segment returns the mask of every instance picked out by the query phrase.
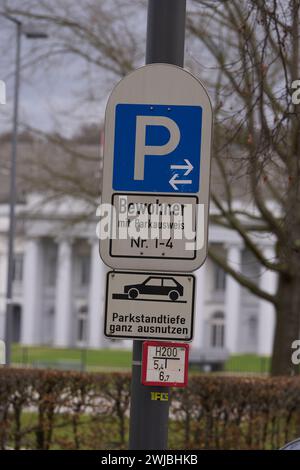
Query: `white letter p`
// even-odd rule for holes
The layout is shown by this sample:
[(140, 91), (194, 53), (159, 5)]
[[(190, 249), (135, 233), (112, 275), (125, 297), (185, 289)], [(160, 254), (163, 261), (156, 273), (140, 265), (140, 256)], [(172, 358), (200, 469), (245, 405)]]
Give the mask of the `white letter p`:
[[(180, 139), (180, 131), (175, 121), (167, 117), (161, 116), (136, 116), (136, 130), (135, 151), (134, 174), (134, 180), (144, 180), (145, 155), (166, 155), (170, 153), (178, 146)], [(147, 126), (162, 126), (168, 129), (170, 136), (168, 142), (162, 145), (156, 146), (146, 145), (146, 130)]]

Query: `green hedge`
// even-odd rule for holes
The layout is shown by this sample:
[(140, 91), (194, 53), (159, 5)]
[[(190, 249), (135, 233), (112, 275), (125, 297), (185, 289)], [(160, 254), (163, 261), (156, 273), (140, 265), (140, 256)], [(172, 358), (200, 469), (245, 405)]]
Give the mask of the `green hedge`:
[[(102, 374), (1, 368), (0, 373), (0, 449), (18, 449), (22, 448), (39, 449), (114, 449), (126, 448), (128, 436), (128, 426), (130, 387), (130, 374), (119, 373)], [(278, 448), (288, 441), (300, 436), (300, 378), (241, 378), (208, 376), (202, 375), (190, 377), (188, 389), (173, 389), (171, 396), (169, 435), (169, 448), (181, 449), (267, 449)]]

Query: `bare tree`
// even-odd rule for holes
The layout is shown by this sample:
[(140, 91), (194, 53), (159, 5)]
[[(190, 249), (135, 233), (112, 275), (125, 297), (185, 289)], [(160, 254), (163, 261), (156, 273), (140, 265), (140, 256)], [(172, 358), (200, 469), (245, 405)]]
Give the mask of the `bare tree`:
[[(278, 276), (278, 286), (274, 295), (264, 291), (254, 282), (231, 267), (217, 252), (210, 250), (210, 256), (241, 284), (258, 296), (272, 303), (276, 312), (276, 326), (272, 365), (272, 375), (289, 374), (293, 367), (291, 363), (291, 346), (294, 339), (298, 338), (300, 330), (300, 151), (300, 110), (292, 101), (292, 82), (299, 78), (299, 36), (300, 0), (260, 0), (216, 2), (193, 0), (194, 12), (188, 18), (188, 28), (194, 40), (195, 54), (203, 58), (203, 47), (211, 68), (205, 72), (215, 99), (215, 121), (214, 158), (224, 185), (224, 191), (221, 198), (212, 187), (212, 200), (219, 213), (214, 218), (215, 222), (238, 232), (245, 244), (262, 266), (276, 272)], [(257, 234), (265, 234), (274, 240), (276, 248), (275, 259), (267, 259), (257, 242)], [(247, 201), (247, 205), (237, 207), (234, 191), (241, 180), (245, 189), (243, 196)]]
[(105, 74), (115, 79), (127, 74), (142, 57), (141, 52), (140, 39), (130, 19), (137, 16), (139, 1), (131, 2), (127, 0), (86, 0), (82, 2), (75, 2), (71, 0), (1, 0), (0, 11), (19, 18), (24, 22), (31, 24), (35, 22), (46, 27), (49, 38), (48, 44), (39, 45), (31, 50), (31, 60), (26, 64), (29, 66), (42, 58), (46, 58), (67, 56), (81, 58), (84, 64), (91, 64), (103, 70)]

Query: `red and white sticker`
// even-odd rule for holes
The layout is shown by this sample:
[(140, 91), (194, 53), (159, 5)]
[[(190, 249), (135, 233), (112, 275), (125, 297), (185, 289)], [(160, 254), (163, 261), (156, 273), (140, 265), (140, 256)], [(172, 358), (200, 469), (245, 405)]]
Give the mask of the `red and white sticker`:
[(188, 375), (188, 361), (189, 345), (184, 343), (179, 343), (156, 341), (145, 341), (143, 344), (142, 371), (142, 384), (146, 385), (163, 386), (184, 387), (187, 385)]

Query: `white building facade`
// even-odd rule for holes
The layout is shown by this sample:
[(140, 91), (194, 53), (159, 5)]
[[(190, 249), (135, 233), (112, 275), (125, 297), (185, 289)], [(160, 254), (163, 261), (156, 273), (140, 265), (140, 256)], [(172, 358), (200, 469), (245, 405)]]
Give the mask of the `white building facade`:
[[(104, 337), (104, 308), (106, 268), (100, 258), (96, 233), (97, 218), (91, 221), (74, 224), (68, 222), (70, 215), (80, 214), (80, 204), (68, 199), (59, 205), (51, 204), (43, 205), (43, 211), (35, 209), (40, 196), (28, 195), (26, 204), (18, 207), (18, 228), (15, 246), (13, 296), (13, 341), (28, 345), (50, 345), (55, 347), (126, 348), (132, 346), (129, 340), (110, 340)], [(254, 296), (209, 259), (196, 273), (197, 289), (193, 348), (227, 348), (231, 354), (252, 353), (267, 355), (271, 354), (274, 331), (274, 310), (271, 304)], [(276, 287), (276, 275), (262, 268), (245, 248), (237, 233), (211, 224), (209, 231), (209, 241), (221, 250), (233, 268), (243, 273), (256, 282), (265, 290), (272, 292)], [(0, 204), (0, 338), (4, 337), (5, 302), (7, 260), (8, 205)], [(270, 241), (262, 240), (261, 248), (270, 260), (273, 256), (273, 247)]]

